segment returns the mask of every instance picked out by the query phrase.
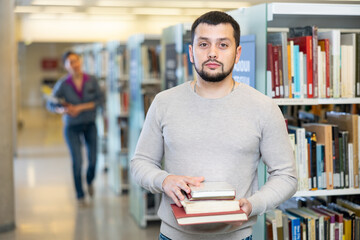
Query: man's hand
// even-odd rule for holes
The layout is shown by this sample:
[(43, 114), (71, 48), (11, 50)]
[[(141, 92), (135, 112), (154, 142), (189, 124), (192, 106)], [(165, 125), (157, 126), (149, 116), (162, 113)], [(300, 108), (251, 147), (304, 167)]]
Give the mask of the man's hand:
[(76, 117), (77, 116), (81, 113), (82, 109), (80, 105), (73, 105), (69, 104), (66, 108), (67, 111), (65, 112), (68, 114), (72, 117)]
[[(251, 214), (252, 210), (252, 206), (251, 204), (247, 199), (243, 198), (239, 200), (239, 205), (241, 210), (242, 209), (246, 214), (248, 217)], [(238, 222), (232, 222), (228, 224), (235, 226), (240, 226), (246, 221), (236, 221)]]
[(174, 175), (170, 175), (165, 178), (165, 179), (162, 184), (162, 187), (165, 193), (174, 201), (176, 205), (180, 207), (182, 206), (179, 200), (183, 200), (184, 198), (183, 193), (182, 195), (181, 190), (185, 191), (186, 193), (190, 193), (191, 191), (189, 185), (198, 186), (199, 186), (202, 181), (204, 181), (204, 177), (196, 177), (184, 176)]

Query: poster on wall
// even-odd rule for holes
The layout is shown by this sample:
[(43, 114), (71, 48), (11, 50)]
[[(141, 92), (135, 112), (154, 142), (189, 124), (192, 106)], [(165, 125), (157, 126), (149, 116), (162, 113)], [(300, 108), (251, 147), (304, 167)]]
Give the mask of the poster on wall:
[(239, 62), (234, 66), (233, 73), (233, 77), (235, 81), (247, 84), (248, 85), (255, 88), (255, 35), (247, 35), (245, 36), (241, 36), (240, 41), (240, 45), (242, 46), (242, 50)]

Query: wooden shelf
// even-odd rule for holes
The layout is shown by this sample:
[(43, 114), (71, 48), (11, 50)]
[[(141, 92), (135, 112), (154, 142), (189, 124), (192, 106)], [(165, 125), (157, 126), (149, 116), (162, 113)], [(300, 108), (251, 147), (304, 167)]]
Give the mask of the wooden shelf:
[(357, 189), (352, 188), (348, 189), (343, 189), (325, 190), (306, 191), (299, 191), (292, 197), (302, 197), (319, 196), (328, 196), (347, 195), (351, 195), (360, 194), (360, 189)]
[(360, 102), (360, 98), (335, 98), (315, 99), (317, 98), (309, 99), (305, 99), (307, 98), (301, 99), (300, 99), (280, 98), (275, 98), (277, 99), (273, 99), (277, 104), (281, 106), (290, 105), (318, 105), (337, 104), (359, 104)]

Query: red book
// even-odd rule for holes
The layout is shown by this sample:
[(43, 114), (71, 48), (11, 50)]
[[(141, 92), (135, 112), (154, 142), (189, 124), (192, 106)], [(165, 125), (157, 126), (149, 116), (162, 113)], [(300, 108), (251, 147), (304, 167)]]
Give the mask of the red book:
[(313, 55), (312, 40), (312, 36), (304, 36), (300, 37), (296, 37), (287, 39), (290, 41), (290, 40), (294, 41), (294, 45), (299, 45), (299, 50), (305, 54), (306, 54), (307, 62), (307, 97), (309, 98), (313, 98), (314, 96), (313, 76)]
[[(273, 45), (269, 43), (267, 45), (267, 71), (271, 72), (271, 85), (272, 89), (271, 97), (274, 98), (275, 98), (276, 87), (275, 80), (274, 64), (273, 57)], [(270, 79), (266, 79), (269, 80), (270, 80)]]
[(326, 88), (326, 98), (330, 98), (330, 50), (329, 39), (323, 39), (318, 41), (318, 45), (321, 47), (321, 51), (324, 51), (325, 53), (326, 60), (325, 73), (326, 77), (325, 75), (326, 82), (325, 80)]
[(273, 53), (273, 60), (274, 68), (273, 66), (274, 72), (273, 77), (274, 75), (275, 89), (275, 98), (280, 98), (280, 84), (279, 67), (279, 48), (278, 46), (274, 46), (272, 47)]
[(183, 207), (179, 207), (175, 204), (171, 204), (171, 206), (174, 216), (176, 219), (179, 225), (189, 225), (200, 224), (213, 223), (226, 222), (247, 221), (248, 219), (246, 213), (242, 210), (227, 212), (206, 213), (198, 214), (186, 214), (184, 209)]

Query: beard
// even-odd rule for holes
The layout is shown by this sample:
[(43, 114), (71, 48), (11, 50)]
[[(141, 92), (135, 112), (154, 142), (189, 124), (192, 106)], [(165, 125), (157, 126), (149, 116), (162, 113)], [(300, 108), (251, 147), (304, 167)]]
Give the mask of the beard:
[[(230, 75), (233, 69), (234, 65), (227, 71), (225, 73), (224, 69), (224, 65), (222, 63), (215, 60), (208, 60), (202, 64), (202, 68), (200, 69), (198, 69), (194, 62), (194, 67), (196, 71), (202, 79), (208, 82), (220, 82)], [(212, 75), (204, 71), (204, 65), (210, 62), (215, 62), (221, 65), (221, 72), (214, 75)]]

